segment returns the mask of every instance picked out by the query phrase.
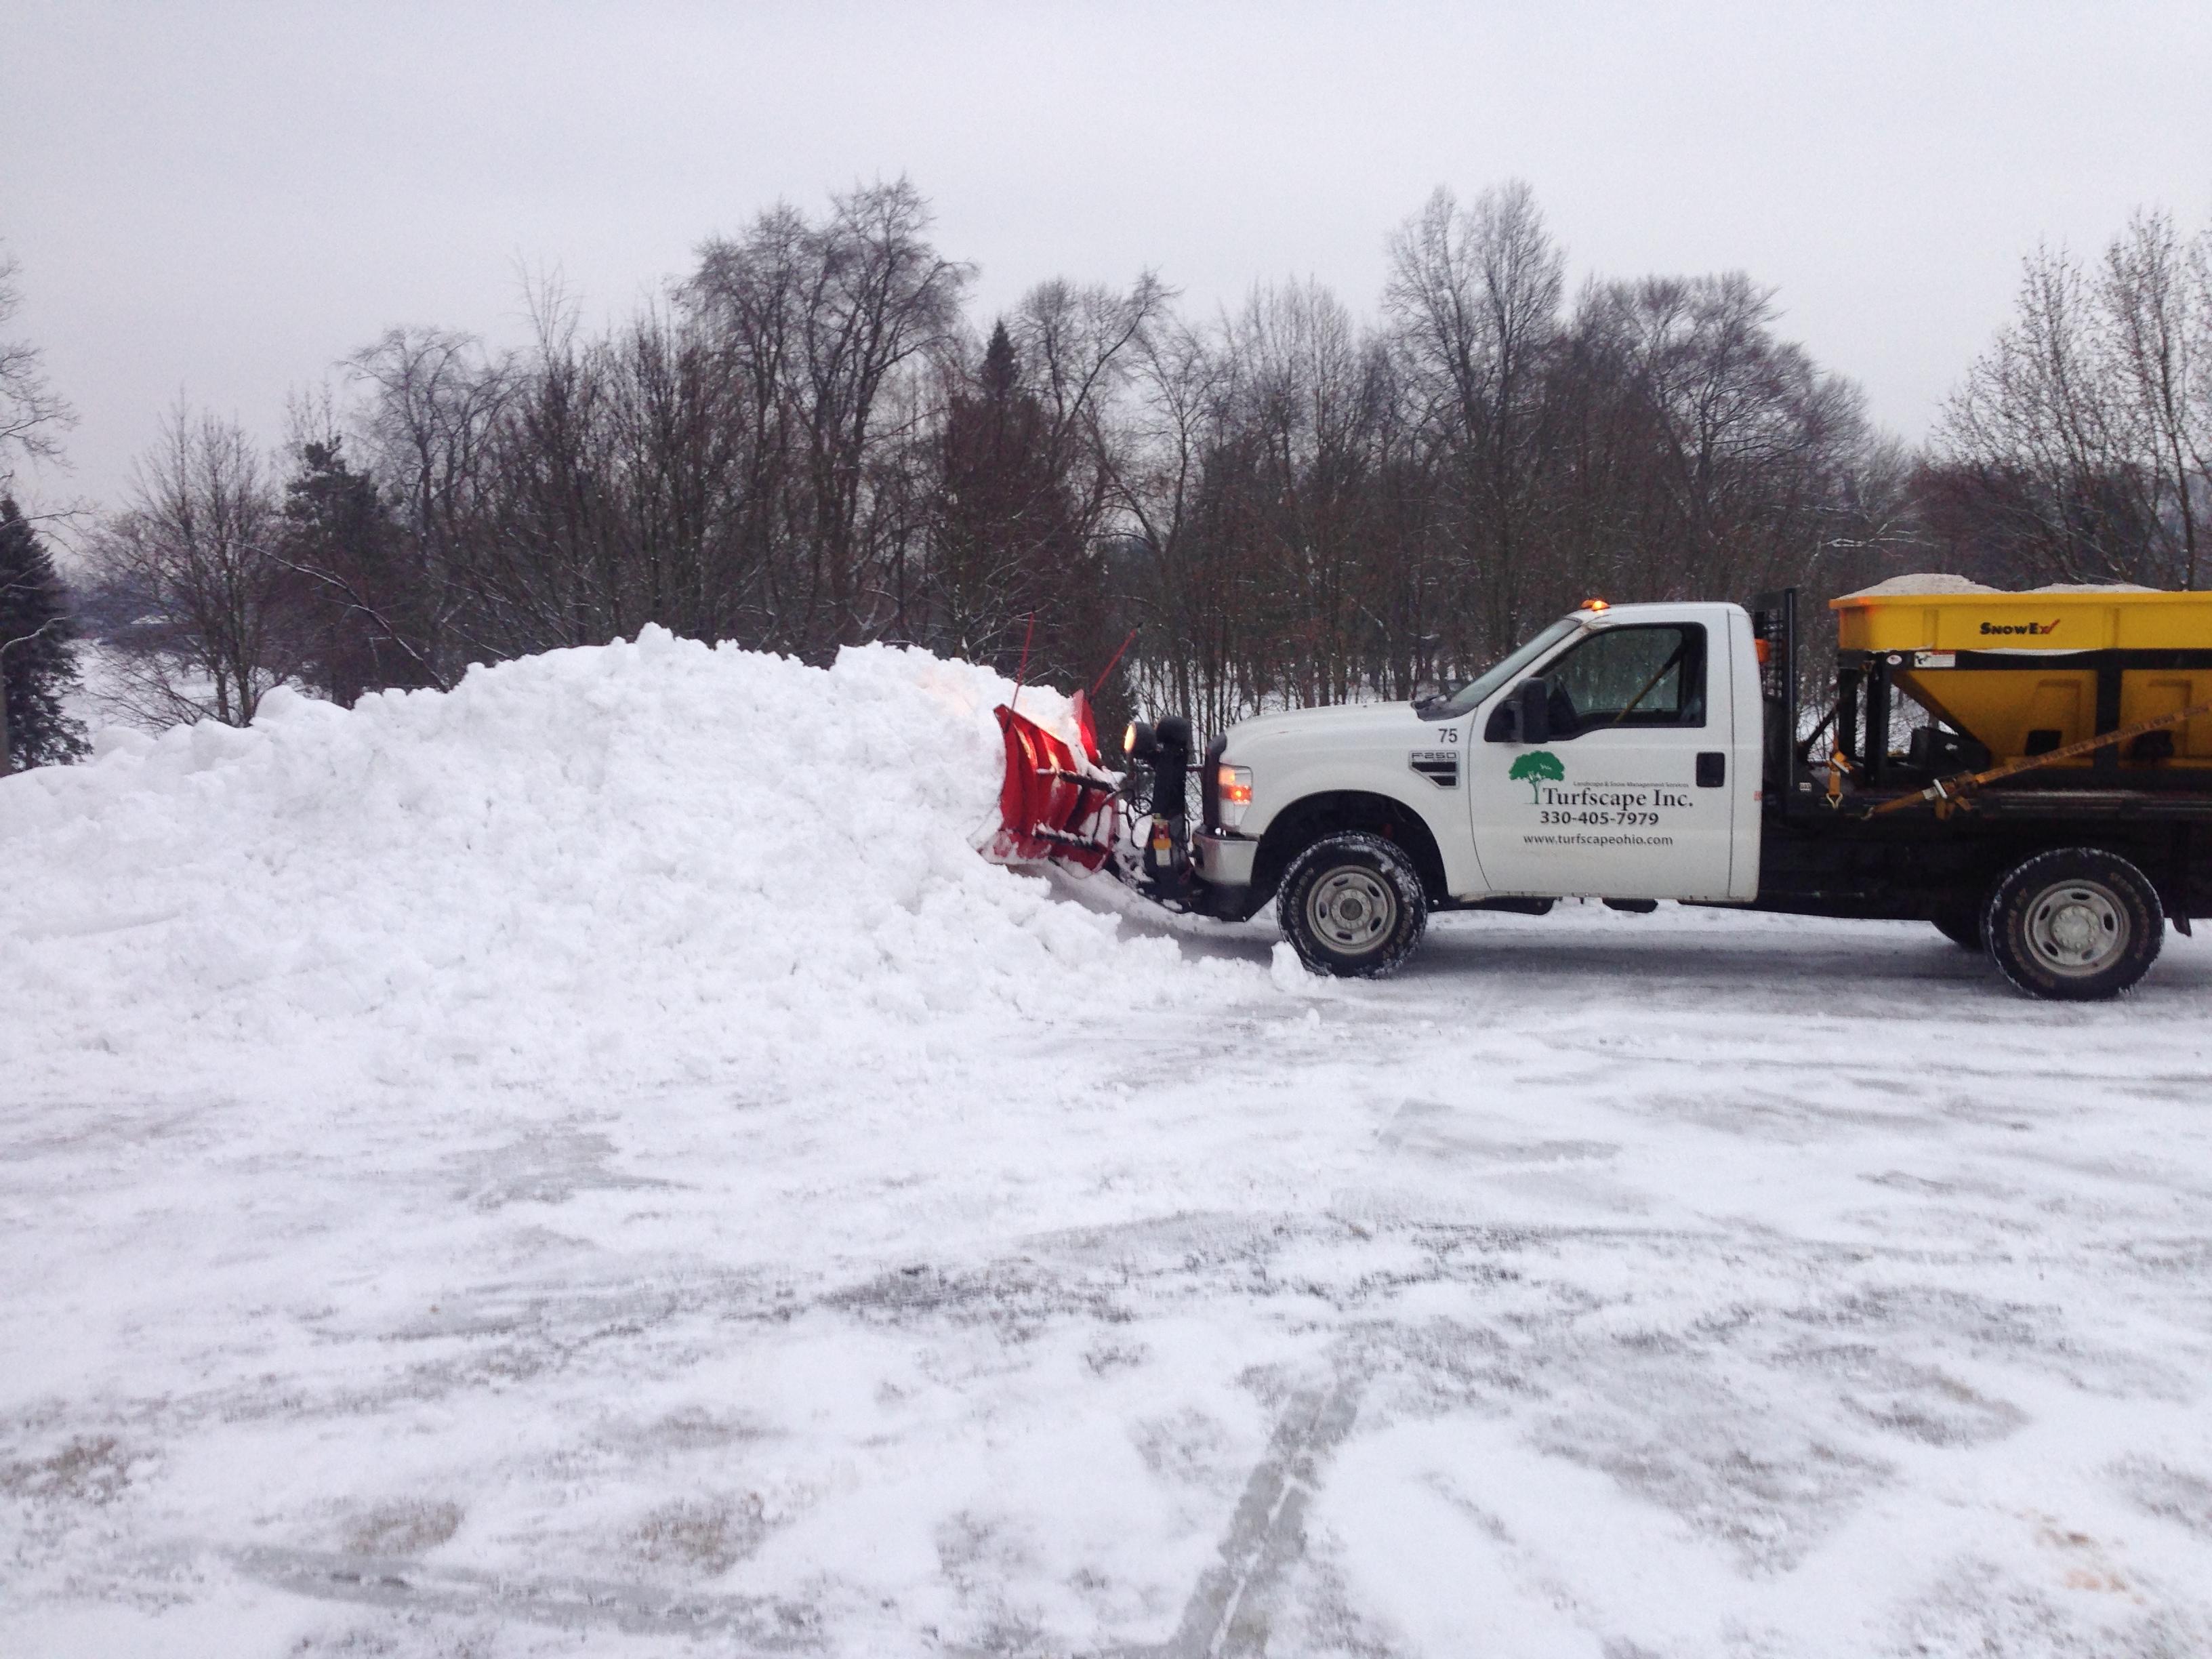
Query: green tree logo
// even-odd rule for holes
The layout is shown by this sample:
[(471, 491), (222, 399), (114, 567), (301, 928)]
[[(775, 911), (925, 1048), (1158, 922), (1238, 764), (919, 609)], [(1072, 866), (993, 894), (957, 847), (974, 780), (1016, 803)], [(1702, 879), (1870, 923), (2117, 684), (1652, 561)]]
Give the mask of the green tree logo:
[(1540, 781), (1565, 781), (1564, 766), (1556, 755), (1547, 750), (1540, 750), (1523, 756), (1515, 761), (1509, 772), (1509, 780), (1529, 781), (1532, 792), (1532, 804), (1541, 804), (1538, 786)]

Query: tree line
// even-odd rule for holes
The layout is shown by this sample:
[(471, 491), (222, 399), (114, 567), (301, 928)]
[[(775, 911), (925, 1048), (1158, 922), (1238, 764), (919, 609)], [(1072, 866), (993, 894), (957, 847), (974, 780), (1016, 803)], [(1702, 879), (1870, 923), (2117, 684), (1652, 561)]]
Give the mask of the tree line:
[(2027, 258), (2016, 314), (1967, 374), (1928, 443), (1912, 449), (1871, 428), (1857, 387), (1780, 333), (1773, 294), (1741, 273), (1566, 283), (1566, 258), (1525, 185), (1432, 198), (1392, 234), (1382, 304), (1365, 318), (1316, 283), (1261, 285), (1233, 311), (1198, 318), (1153, 274), (1120, 286), (1046, 281), (987, 325), (970, 313), (973, 269), (934, 245), (927, 202), (904, 180), (837, 195), (816, 216), (781, 204), (705, 246), (665, 298), (613, 328), (587, 332), (557, 289), (533, 293), (528, 349), (501, 354), (450, 330), (396, 330), (347, 360), (342, 394), (300, 404), (273, 464), (234, 424), (178, 409), (130, 501), (91, 538), (94, 617), (112, 647), (112, 697), (140, 720), (249, 720), (261, 695), (287, 681), (345, 702), (380, 686), (448, 686), (472, 663), (629, 635), (646, 623), (821, 662), (860, 641), (908, 642), (1070, 686), (1092, 682), (1129, 641), (1103, 690), (1108, 708), (1182, 708), (1211, 730), (1258, 708), (1411, 694), (1468, 673), (1580, 599), (1736, 598), (1793, 583), (1816, 601), (1905, 568), (1947, 568), (2008, 586), (2049, 580), (2197, 583), (2212, 479), (2212, 231), (2185, 238), (2166, 216), (2139, 215), (2094, 263), (2044, 249)]

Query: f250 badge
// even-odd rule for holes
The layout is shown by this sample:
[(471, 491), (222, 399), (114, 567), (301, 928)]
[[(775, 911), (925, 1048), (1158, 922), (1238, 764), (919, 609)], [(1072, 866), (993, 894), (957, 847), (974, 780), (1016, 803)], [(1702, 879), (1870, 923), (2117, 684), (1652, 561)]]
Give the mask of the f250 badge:
[(1459, 780), (1459, 757), (1457, 752), (1450, 750), (1413, 750), (1409, 757), (1409, 766), (1439, 787), (1446, 789), (1456, 788)]

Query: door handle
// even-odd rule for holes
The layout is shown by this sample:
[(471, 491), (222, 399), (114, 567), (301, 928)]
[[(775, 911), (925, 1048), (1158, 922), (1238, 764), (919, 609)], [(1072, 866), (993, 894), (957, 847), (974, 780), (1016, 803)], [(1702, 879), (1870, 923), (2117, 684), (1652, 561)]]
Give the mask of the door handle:
[(1697, 753), (1695, 762), (1695, 784), (1701, 787), (1719, 787), (1724, 785), (1726, 779), (1726, 757), (1723, 751), (1704, 751)]

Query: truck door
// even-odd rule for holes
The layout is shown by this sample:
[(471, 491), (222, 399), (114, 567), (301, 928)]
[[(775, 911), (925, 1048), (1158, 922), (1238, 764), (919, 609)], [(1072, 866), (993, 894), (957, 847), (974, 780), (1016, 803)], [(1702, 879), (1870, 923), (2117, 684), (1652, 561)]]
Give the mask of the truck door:
[(1620, 622), (1594, 629), (1539, 668), (1548, 730), (1540, 742), (1520, 742), (1513, 685), (1502, 689), (1479, 717), (1468, 759), (1469, 803), (1477, 855), (1491, 891), (1565, 896), (1726, 899), (1730, 886), (1732, 707), (1725, 634), (1693, 620)]

